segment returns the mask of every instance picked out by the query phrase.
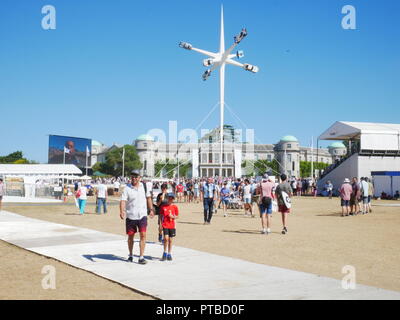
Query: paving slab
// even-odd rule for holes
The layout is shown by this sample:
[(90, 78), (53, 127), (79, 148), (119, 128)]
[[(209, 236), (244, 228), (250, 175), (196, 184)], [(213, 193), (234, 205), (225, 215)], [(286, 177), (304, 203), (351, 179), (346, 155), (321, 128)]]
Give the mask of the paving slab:
[[(324, 277), (318, 275), (265, 265), (176, 246), (173, 252), (173, 261), (159, 261), (163, 248), (159, 243), (147, 242), (145, 256), (148, 261), (147, 265), (138, 265), (136, 255), (133, 263), (127, 262), (127, 245), (125, 236), (106, 233), (84, 228), (79, 228), (25, 217), (6, 211), (0, 211), (0, 239), (36, 253), (59, 260), (73, 266), (93, 273), (102, 277), (119, 283), (157, 298), (169, 300), (175, 299), (180, 300), (243, 300), (254, 299), (258, 300), (295, 299), (339, 299), (344, 300), (363, 299), (400, 299), (400, 292), (386, 290), (369, 286), (357, 285), (355, 289), (343, 289), (340, 280)], [(138, 252), (138, 241), (135, 241), (134, 252)]]

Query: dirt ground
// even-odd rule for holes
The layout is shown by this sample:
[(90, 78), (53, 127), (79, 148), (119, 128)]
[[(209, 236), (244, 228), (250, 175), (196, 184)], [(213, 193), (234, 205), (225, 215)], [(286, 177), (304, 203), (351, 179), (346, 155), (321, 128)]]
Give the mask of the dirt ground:
[[(393, 290), (400, 291), (400, 208), (392, 206), (380, 206), (390, 204), (400, 204), (400, 201), (373, 201), (373, 213), (364, 215), (340, 217), (339, 199), (303, 197), (293, 199), (293, 208), (288, 221), (288, 234), (281, 235), (282, 226), (280, 214), (274, 213), (272, 220), (272, 234), (262, 236), (258, 209), (255, 209), (256, 218), (246, 217), (242, 210), (229, 210), (230, 216), (224, 218), (221, 210), (213, 217), (211, 225), (203, 225), (203, 214), (201, 204), (191, 204), (179, 203), (180, 215), (177, 225), (176, 245), (262, 264), (306, 272), (339, 279), (343, 278), (342, 268), (347, 265), (355, 266), (357, 283)], [(0, 299), (149, 299), (130, 290), (84, 271), (59, 263), (56, 270), (62, 270), (63, 278), (54, 292), (44, 292), (39, 285), (43, 275), (39, 272), (48, 259), (4, 243), (0, 242), (0, 276)], [(69, 225), (88, 228), (111, 233), (124, 234), (124, 222), (120, 220), (117, 202), (109, 206), (108, 214), (96, 215), (94, 201), (89, 199), (86, 215), (80, 216), (75, 206), (67, 205), (26, 206), (5, 204), (3, 209), (30, 217)], [(147, 240), (157, 242), (157, 219), (149, 219), (148, 235)]]

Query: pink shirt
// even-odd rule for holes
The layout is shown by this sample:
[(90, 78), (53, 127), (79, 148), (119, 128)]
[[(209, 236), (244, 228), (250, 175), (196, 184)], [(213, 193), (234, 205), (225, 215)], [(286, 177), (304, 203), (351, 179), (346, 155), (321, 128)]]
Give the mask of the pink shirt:
[(269, 181), (265, 182), (262, 182), (261, 185), (261, 198), (263, 197), (267, 197), (274, 198), (274, 196), (272, 192), (275, 187), (275, 185), (273, 182)]
[(340, 191), (340, 197), (344, 200), (350, 200), (351, 195), (353, 191), (353, 190), (352, 186), (348, 183), (345, 183), (341, 186)]

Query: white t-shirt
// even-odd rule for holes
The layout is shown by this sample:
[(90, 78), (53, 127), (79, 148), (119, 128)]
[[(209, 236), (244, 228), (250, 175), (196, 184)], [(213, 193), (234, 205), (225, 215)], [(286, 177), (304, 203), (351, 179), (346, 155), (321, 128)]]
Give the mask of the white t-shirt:
[(115, 189), (119, 189), (120, 185), (121, 184), (117, 181), (115, 182), (114, 183), (114, 187)]
[(127, 218), (131, 220), (139, 220), (146, 216), (147, 216), (147, 201), (146, 197), (151, 197), (151, 193), (149, 189), (147, 189), (147, 193), (145, 195), (145, 190), (142, 182), (140, 182), (139, 188), (131, 187), (133, 188), (125, 188), (121, 196), (121, 201), (126, 201), (126, 208)]
[(243, 188), (244, 194), (244, 198), (251, 198), (251, 185), (249, 184), (250, 185), (245, 185)]
[(101, 185), (98, 185), (97, 189), (98, 193), (98, 198), (106, 198), (107, 187), (103, 184), (99, 184)]
[(83, 200), (87, 200), (87, 188), (84, 186), (82, 186), (78, 189), (80, 190), (80, 194), (79, 199)]

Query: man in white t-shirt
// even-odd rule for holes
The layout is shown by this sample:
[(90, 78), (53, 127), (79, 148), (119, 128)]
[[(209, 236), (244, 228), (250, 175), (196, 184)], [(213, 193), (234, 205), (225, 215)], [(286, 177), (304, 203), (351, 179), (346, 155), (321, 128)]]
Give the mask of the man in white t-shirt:
[(140, 264), (146, 264), (147, 262), (144, 258), (144, 253), (146, 241), (147, 219), (147, 214), (149, 213), (152, 219), (154, 216), (153, 203), (152, 201), (151, 192), (144, 183), (141, 182), (141, 178), (138, 170), (134, 170), (131, 172), (132, 184), (132, 188), (126, 187), (125, 188), (121, 196), (120, 205), (120, 218), (123, 220), (126, 215), (126, 233), (128, 236), (128, 244), (129, 254), (128, 261), (133, 262), (133, 253), (134, 235), (138, 230), (140, 234), (140, 254), (138, 262)]
[(249, 215), (253, 216), (252, 210), (251, 199), (252, 196), (251, 189), (250, 181), (247, 179), (245, 179), (245, 184), (243, 188), (243, 197), (245, 213), (246, 216)]
[(106, 214), (107, 212), (107, 188), (105, 184), (101, 183), (100, 183), (97, 188), (96, 195), (97, 199), (96, 201), (97, 213), (100, 214), (101, 212), (101, 206), (103, 206), (103, 213)]
[(119, 192), (120, 184), (120, 183), (118, 180), (114, 182), (114, 192), (117, 193)]

